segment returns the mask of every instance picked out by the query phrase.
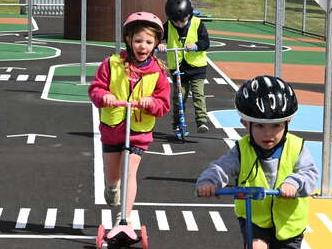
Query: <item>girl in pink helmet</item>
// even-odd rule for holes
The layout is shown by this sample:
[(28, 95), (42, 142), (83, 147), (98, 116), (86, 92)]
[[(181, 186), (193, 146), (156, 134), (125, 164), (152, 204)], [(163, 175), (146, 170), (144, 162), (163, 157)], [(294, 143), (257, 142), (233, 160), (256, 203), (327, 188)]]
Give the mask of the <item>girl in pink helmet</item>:
[[(163, 63), (154, 56), (154, 51), (163, 36), (163, 28), (161, 20), (152, 13), (144, 12), (137, 12), (129, 15), (123, 25), (123, 38), (127, 48), (119, 54), (112, 55), (104, 60), (98, 68), (94, 79), (89, 89), (89, 96), (94, 105), (100, 109), (100, 129), (103, 154), (105, 181), (104, 197), (108, 205), (119, 205), (120, 193), (119, 189), (120, 177), (125, 138), (125, 108), (112, 106), (117, 101), (137, 101), (143, 109), (133, 111), (131, 125), (129, 167), (127, 201), (127, 217), (130, 224), (130, 215), (137, 192), (137, 183), (136, 174), (143, 154), (153, 140), (152, 131), (155, 125), (155, 119), (163, 116), (170, 111), (170, 86), (167, 77), (167, 72)], [(119, 216), (116, 221), (119, 222)]]

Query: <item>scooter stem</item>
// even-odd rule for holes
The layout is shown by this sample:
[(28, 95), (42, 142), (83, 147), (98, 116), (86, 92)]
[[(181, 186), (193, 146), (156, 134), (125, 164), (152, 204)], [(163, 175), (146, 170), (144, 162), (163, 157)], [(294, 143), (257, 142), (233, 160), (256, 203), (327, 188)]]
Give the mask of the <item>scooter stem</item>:
[(123, 173), (121, 176), (121, 191), (120, 195), (121, 201), (121, 222), (126, 220), (127, 199), (128, 183), (128, 176), (129, 164), (130, 144), (130, 125), (131, 111), (131, 107), (132, 103), (128, 102), (127, 101), (126, 109), (127, 107), (126, 118), (126, 126), (125, 141), (124, 160), (124, 164)]

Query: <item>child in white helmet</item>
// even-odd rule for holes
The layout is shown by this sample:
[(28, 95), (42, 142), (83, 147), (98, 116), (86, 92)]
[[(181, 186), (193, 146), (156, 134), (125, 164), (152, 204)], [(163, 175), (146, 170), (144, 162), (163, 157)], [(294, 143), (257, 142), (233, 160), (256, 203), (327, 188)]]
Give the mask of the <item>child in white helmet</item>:
[[(267, 196), (265, 200), (253, 201), (252, 206), (253, 238), (253, 249), (277, 249), (296, 248), (300, 249), (303, 238), (303, 233), (307, 225), (308, 213), (308, 196), (312, 194), (315, 189), (318, 176), (318, 172), (313, 159), (302, 138), (288, 132), (288, 124), (297, 111), (298, 107), (296, 96), (291, 86), (278, 77), (264, 75), (245, 82), (236, 93), (235, 105), (248, 134), (241, 138), (229, 152), (210, 163), (209, 167), (201, 173), (197, 180), (196, 187), (197, 195), (203, 197), (214, 196), (216, 188), (222, 188), (226, 186), (233, 180), (237, 186), (254, 187), (263, 187), (267, 189), (280, 189), (281, 197), (275, 197)], [(236, 201), (235, 212), (238, 218), (245, 239), (245, 223), (246, 215), (243, 201)]]
[(113, 55), (105, 59), (98, 68), (94, 79), (89, 89), (89, 96), (96, 107), (100, 108), (100, 129), (103, 154), (105, 181), (104, 197), (108, 205), (119, 205), (120, 193), (119, 189), (120, 183), (120, 174), (124, 152), (125, 134), (125, 108), (113, 106), (116, 101), (136, 101), (142, 108), (133, 110), (131, 121), (129, 168), (127, 202), (127, 216), (130, 223), (130, 214), (136, 197), (137, 187), (136, 174), (143, 154), (153, 140), (152, 132), (155, 125), (156, 118), (161, 117), (168, 113), (170, 109), (170, 89), (166, 69), (161, 61), (154, 56), (154, 51), (162, 39), (163, 33), (162, 21), (152, 13), (144, 12), (136, 12), (128, 16), (123, 26), (123, 38), (126, 44), (126, 50), (117, 55)]

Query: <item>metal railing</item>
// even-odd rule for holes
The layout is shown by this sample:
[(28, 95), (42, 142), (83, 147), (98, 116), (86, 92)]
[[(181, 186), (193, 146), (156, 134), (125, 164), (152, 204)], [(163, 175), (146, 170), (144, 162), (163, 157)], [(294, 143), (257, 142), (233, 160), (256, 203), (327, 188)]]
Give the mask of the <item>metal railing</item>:
[[(32, 0), (32, 14), (35, 16), (63, 16), (64, 14), (64, 0)], [(20, 10), (20, 14), (27, 14), (27, 12), (28, 0), (20, 0), (20, 6), (21, 6)]]
[[(192, 0), (194, 8), (200, 11), (209, 19), (239, 21), (255, 21), (275, 25), (277, 3), (280, 0), (238, 0), (234, 1), (228, 0), (221, 1), (205, 0)], [(326, 13), (322, 7), (320, 7), (316, 0), (284, 0), (284, 13), (283, 28), (310, 35), (321, 37), (325, 37), (325, 33)]]

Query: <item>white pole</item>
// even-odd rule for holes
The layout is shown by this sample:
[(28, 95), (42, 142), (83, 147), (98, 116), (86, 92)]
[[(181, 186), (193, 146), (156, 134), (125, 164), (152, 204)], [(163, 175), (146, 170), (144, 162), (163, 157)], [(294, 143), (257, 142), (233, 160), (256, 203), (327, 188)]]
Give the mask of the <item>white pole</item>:
[(276, 28), (275, 35), (275, 63), (274, 74), (277, 78), (282, 76), (282, 55), (283, 35), (283, 31), (284, 11), (284, 0), (276, 0), (276, 13), (275, 24)]
[(331, 163), (331, 108), (332, 74), (332, 25), (331, 6), (332, 8), (331, 0), (327, 0), (326, 27), (326, 56), (325, 79), (324, 104), (324, 115), (323, 138), (323, 147), (322, 152), (323, 158), (322, 180), (321, 185), (321, 196), (327, 196), (332, 193), (330, 193), (330, 185)]
[(116, 49), (116, 53), (119, 53), (121, 49), (121, 44), (122, 34), (121, 30), (122, 22), (122, 13), (121, 0), (116, 0), (115, 13), (115, 32)]
[(306, 32), (306, 23), (307, 7), (307, 2), (308, 1), (304, 0), (303, 5), (302, 20), (302, 31), (303, 33)]
[(264, 0), (264, 16), (263, 19), (265, 24), (267, 21), (268, 6), (268, 2), (267, 1), (269, 0)]
[(87, 0), (82, 0), (81, 5), (82, 5), (81, 8), (81, 53), (80, 72), (81, 84), (85, 85), (86, 83), (86, 24)]
[(32, 52), (32, 1), (34, 0), (28, 0), (28, 26), (27, 24), (28, 28), (28, 43), (27, 52), (30, 53)]

